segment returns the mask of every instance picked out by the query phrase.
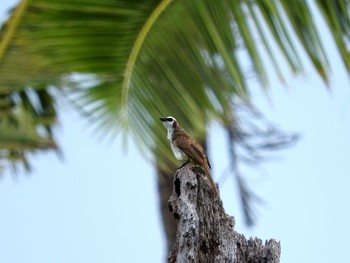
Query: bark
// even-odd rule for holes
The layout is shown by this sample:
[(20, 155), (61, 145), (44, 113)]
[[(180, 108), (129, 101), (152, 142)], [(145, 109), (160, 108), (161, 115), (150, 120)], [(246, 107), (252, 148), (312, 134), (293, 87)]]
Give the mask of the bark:
[(173, 189), (171, 196), (168, 202), (170, 211), (178, 222), (178, 228), (175, 243), (168, 258), (168, 262), (177, 262), (181, 263), (190, 262), (206, 263), (217, 262), (234, 262), (238, 263), (245, 262), (258, 263), (256, 262), (273, 263), (279, 262), (280, 256), (280, 243), (272, 239), (264, 242), (257, 238), (248, 240), (242, 235), (234, 231), (235, 221), (233, 217), (226, 214), (220, 196), (214, 194), (208, 180), (201, 173), (200, 169), (195, 169), (194, 165), (188, 164), (176, 172), (174, 176)]

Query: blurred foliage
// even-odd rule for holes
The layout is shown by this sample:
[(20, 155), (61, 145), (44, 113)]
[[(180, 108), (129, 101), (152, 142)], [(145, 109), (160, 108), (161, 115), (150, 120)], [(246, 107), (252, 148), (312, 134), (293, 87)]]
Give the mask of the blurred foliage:
[[(112, 0), (49, 0), (22, 0), (13, 10), (10, 17), (0, 28), (0, 152), (2, 160), (20, 161), (29, 169), (26, 153), (57, 148), (52, 131), (56, 121), (56, 99), (49, 91), (49, 86), (58, 90), (105, 136), (114, 136), (116, 131), (125, 131), (134, 138), (147, 158), (158, 161), (163, 170), (168, 162), (174, 162), (163, 127), (158, 120), (159, 116), (173, 115), (197, 138), (204, 139), (207, 122), (216, 121), (223, 124), (233, 142), (238, 139), (234, 135), (241, 130), (241, 122), (236, 122), (235, 101), (238, 97), (242, 105), (249, 105), (250, 93), (247, 80), (252, 71), (263, 88), (268, 86), (266, 63), (272, 64), (276, 75), (283, 81), (284, 75), (279, 66), (282, 57), (293, 73), (303, 73), (303, 67), (300, 56), (307, 56), (323, 80), (328, 83), (330, 70), (326, 52), (319, 37), (319, 29), (310, 6), (310, 1), (302, 0), (230, 0), (226, 1), (198, 0), (189, 1), (185, 0), (136, 0), (132, 1)], [(314, 0), (315, 5), (322, 15), (332, 33), (347, 70), (349, 70), (349, 1)], [(232, 126), (236, 130), (232, 135)], [(297, 45), (302, 47), (299, 52)]]
[(40, 89), (36, 90), (29, 88), (11, 93), (4, 93), (0, 94), (0, 165), (4, 166), (8, 163), (16, 173), (18, 163), (22, 163), (25, 170), (30, 171), (31, 167), (26, 154), (40, 151), (45, 151), (49, 149), (57, 149), (57, 145), (53, 138), (52, 127), (56, 120), (56, 112), (54, 104), (54, 100), (50, 93), (45, 89)]

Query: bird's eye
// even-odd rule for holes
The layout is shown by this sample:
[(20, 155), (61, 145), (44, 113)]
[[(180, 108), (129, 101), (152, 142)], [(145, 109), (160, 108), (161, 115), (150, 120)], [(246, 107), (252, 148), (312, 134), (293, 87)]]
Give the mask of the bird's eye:
[(166, 118), (167, 123), (168, 122), (171, 122), (175, 119), (171, 118)]

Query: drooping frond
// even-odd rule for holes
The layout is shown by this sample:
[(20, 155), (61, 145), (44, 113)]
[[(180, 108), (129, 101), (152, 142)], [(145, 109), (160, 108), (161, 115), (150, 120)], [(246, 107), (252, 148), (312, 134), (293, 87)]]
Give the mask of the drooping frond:
[(5, 166), (8, 164), (13, 165), (16, 172), (17, 164), (22, 164), (24, 169), (28, 171), (32, 168), (27, 160), (27, 154), (39, 151), (45, 151), (51, 149), (57, 149), (52, 130), (52, 126), (56, 121), (56, 113), (52, 96), (47, 90), (38, 90), (26, 89), (25, 91), (21, 91), (16, 94), (2, 94), (0, 97), (0, 165)]
[(350, 3), (348, 0), (336, 1), (320, 0), (316, 0), (319, 10), (321, 11), (327, 23), (335, 41), (347, 71), (350, 71), (350, 57), (349, 53), (350, 35), (350, 8), (349, 10)]

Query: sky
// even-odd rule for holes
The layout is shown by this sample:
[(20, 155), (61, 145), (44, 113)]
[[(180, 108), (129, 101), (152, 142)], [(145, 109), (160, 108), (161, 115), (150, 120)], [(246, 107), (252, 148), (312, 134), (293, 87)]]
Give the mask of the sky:
[[(6, 172), (0, 180), (0, 263), (13, 262), (17, 263), (102, 262), (165, 262), (165, 247), (158, 205), (155, 173), (151, 163), (143, 158), (131, 140), (125, 154), (118, 139), (113, 143), (100, 142), (87, 127), (87, 123), (72, 109), (63, 102), (61, 108), (57, 138), (65, 155), (62, 161), (54, 154), (37, 155), (31, 160), (35, 170), (30, 174), (20, 174), (17, 178)], [(265, 202), (259, 208), (257, 225), (252, 228), (245, 228), (237, 199), (237, 190), (232, 178), (219, 185), (226, 213), (236, 217), (236, 230), (247, 237), (254, 236), (264, 239), (274, 238), (282, 242), (281, 263), (332, 262), (343, 262), (347, 258), (350, 215), (349, 211), (350, 161), (350, 100), (349, 77), (344, 68), (327, 31), (322, 29), (322, 34), (332, 67), (330, 90), (324, 85), (307, 60), (304, 77), (297, 77), (288, 72), (285, 86), (271, 76), (268, 95), (261, 93), (261, 88), (253, 83), (251, 92), (255, 103), (268, 119), (285, 131), (298, 133), (302, 136), (296, 145), (279, 153), (277, 159), (263, 164), (261, 169), (246, 177), (250, 186)], [(211, 124), (210, 129), (210, 153), (214, 176), (217, 180), (225, 169), (228, 163), (223, 132), (217, 124)], [(5, 11), (17, 1), (4, 0), (0, 8), (0, 21), (4, 19)], [(316, 16), (317, 24), (323, 22)], [(281, 68), (288, 71), (281, 61)]]

